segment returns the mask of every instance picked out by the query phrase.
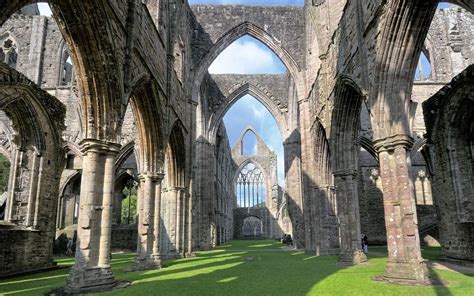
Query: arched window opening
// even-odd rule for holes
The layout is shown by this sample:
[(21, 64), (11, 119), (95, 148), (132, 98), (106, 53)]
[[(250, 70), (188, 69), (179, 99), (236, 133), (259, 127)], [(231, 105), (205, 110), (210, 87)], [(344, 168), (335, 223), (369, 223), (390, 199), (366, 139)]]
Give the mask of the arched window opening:
[(262, 171), (257, 167), (254, 163), (250, 162), (240, 171), (237, 178), (236, 185), (237, 206), (241, 208), (260, 207), (265, 207), (266, 197), (266, 193), (265, 178)]
[(74, 79), (74, 69), (71, 58), (68, 51), (66, 50), (65, 50), (62, 57), (61, 64), (61, 70), (59, 78), (59, 85), (62, 86), (70, 86), (72, 83)]
[(129, 178), (125, 183), (125, 187), (122, 191), (121, 216), (121, 224), (132, 224), (136, 223), (137, 213), (137, 182), (133, 178)]
[(288, 70), (278, 56), (268, 47), (265, 44), (253, 37), (248, 35), (244, 35), (229, 45), (225, 50), (220, 53), (210, 66), (208, 70), (210, 74), (282, 74)]
[(260, 237), (262, 233), (263, 223), (261, 219), (260, 218), (251, 216), (244, 219), (242, 229), (242, 233), (244, 237), (249, 238), (251, 237), (256, 238)]
[(185, 71), (185, 49), (183, 41), (179, 38), (174, 47), (174, 69), (176, 73), (178, 79), (182, 84), (183, 82), (183, 78)]
[(80, 193), (81, 177), (80, 173), (71, 178), (64, 188), (62, 195), (59, 200), (56, 227), (60, 229), (63, 229), (73, 225), (77, 224), (78, 220), (79, 213)]
[(422, 51), (419, 59), (417, 68), (415, 74), (415, 80), (418, 81), (428, 80), (431, 79), (432, 73), (431, 64), (428, 58), (423, 51)]
[(66, 157), (66, 169), (69, 170), (73, 170), (74, 168), (74, 161), (76, 160), (76, 156), (73, 154), (68, 154)]
[(257, 138), (254, 132), (250, 130), (248, 130), (245, 134), (242, 140), (242, 144), (241, 149), (242, 149), (241, 154), (244, 156), (252, 156), (257, 154)]
[(16, 68), (18, 55), (17, 50), (17, 45), (14, 39), (7, 33), (4, 37), (0, 37), (0, 60), (8, 65), (12, 68)]
[[(225, 114), (223, 120), (225, 128), (228, 134), (230, 146), (234, 147), (239, 140), (242, 131), (246, 130), (249, 126), (254, 127), (256, 131), (268, 147), (277, 154), (277, 176), (279, 185), (284, 187), (284, 152), (280, 130), (276, 120), (264, 105), (251, 95), (245, 95), (236, 102), (232, 106)], [(245, 139), (248, 136), (252, 138), (255, 137), (254, 132), (247, 131), (244, 141), (241, 153), (244, 157), (249, 154), (245, 154)], [(258, 153), (257, 148), (254, 153)], [(248, 145), (253, 149), (254, 146)], [(256, 137), (255, 142), (256, 145)]]
[(0, 220), (4, 220), (5, 215), (5, 211), (8, 191), (8, 182), (10, 171), (10, 163), (9, 161), (4, 155), (0, 154)]

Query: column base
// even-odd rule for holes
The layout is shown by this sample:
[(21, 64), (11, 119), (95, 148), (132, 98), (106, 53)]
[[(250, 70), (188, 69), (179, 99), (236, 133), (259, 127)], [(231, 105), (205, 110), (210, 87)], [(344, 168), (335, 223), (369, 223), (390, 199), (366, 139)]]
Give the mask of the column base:
[(76, 269), (74, 265), (70, 271), (69, 275), (65, 289), (65, 292), (70, 293), (76, 294), (80, 293), (101, 292), (107, 291), (111, 290), (116, 287), (117, 283), (114, 277), (110, 266), (98, 267), (94, 267), (82, 269)]
[(363, 251), (361, 250), (355, 250), (350, 252), (346, 252), (342, 251), (339, 253), (338, 264), (350, 266), (351, 265), (356, 265), (367, 261), (367, 257)]
[(184, 254), (178, 253), (171, 253), (167, 254), (161, 254), (160, 256), (161, 260), (171, 260), (185, 258)]
[(196, 257), (196, 254), (193, 252), (186, 252), (185, 254), (185, 258), (192, 258)]
[(425, 262), (421, 261), (414, 261), (412, 262), (387, 262), (385, 269), (385, 272), (383, 276), (383, 280), (390, 283), (406, 284), (411, 285), (431, 285), (430, 275)]
[(126, 271), (140, 271), (157, 269), (161, 269), (161, 261), (162, 259), (160, 255), (149, 255), (151, 256), (147, 256), (144, 258), (135, 257), (134, 263), (131, 268)]

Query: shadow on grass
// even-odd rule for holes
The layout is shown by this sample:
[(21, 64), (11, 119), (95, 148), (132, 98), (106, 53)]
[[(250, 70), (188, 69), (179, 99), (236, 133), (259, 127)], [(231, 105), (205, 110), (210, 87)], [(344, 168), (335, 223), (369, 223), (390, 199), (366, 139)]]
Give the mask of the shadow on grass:
[[(272, 295), (456, 295), (461, 294), (470, 295), (468, 287), (474, 286), (474, 278), (443, 270), (430, 270), (434, 278), (443, 283), (448, 283), (448, 286), (418, 287), (394, 285), (372, 281), (372, 277), (383, 274), (386, 257), (374, 256), (369, 255), (369, 264), (342, 268), (336, 264), (336, 256), (318, 257), (295, 251), (282, 252), (278, 249), (254, 248), (250, 241), (247, 245), (232, 241), (232, 246), (224, 246), (210, 251), (198, 252), (196, 258), (178, 259), (165, 262), (168, 267), (158, 270), (127, 273), (122, 270), (133, 263), (134, 254), (114, 254), (111, 262), (116, 279), (134, 282), (131, 287), (104, 293), (108, 295)], [(0, 295), (40, 295), (53, 289), (64, 285), (69, 270), (59, 270), (0, 281)], [(60, 258), (59, 264), (73, 264), (72, 258)], [(249, 252), (238, 251), (234, 249), (245, 249)], [(383, 252), (383, 249), (374, 251)]]

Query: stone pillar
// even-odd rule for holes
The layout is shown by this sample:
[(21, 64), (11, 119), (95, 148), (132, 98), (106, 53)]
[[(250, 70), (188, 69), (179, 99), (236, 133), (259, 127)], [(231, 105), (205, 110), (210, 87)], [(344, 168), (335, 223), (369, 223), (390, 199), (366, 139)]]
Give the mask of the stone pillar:
[[(189, 193), (187, 197), (186, 224), (187, 228), (185, 240), (186, 246), (185, 257), (194, 257), (193, 251), (193, 222), (194, 218), (193, 211), (193, 192), (192, 181), (191, 181), (189, 189)], [(197, 226), (195, 225), (194, 225), (195, 228)]]
[(382, 182), (383, 186), (385, 221), (387, 234), (388, 256), (388, 261), (385, 269), (384, 280), (391, 282), (395, 282), (425, 284), (429, 284), (429, 273), (421, 255), (416, 208), (413, 186), (410, 171), (411, 165), (409, 155), (409, 151), (412, 145), (412, 140), (410, 136), (401, 135), (375, 141), (375, 147), (379, 155)]
[(161, 201), (162, 181), (164, 177), (164, 174), (155, 174), (153, 178), (155, 189), (154, 194), (155, 192), (154, 199), (154, 206), (153, 229), (153, 243), (152, 252), (153, 250), (152, 256), (154, 261), (156, 262), (160, 260), (160, 238), (161, 216)]
[(357, 185), (356, 172), (338, 172), (334, 174), (334, 180), (336, 189), (337, 205), (340, 228), (340, 243), (339, 263), (348, 265), (357, 264), (367, 261), (367, 256), (362, 252), (361, 241), (359, 207), (358, 192)]
[(86, 139), (82, 143), (84, 153), (79, 216), (77, 230), (77, 241), (75, 265), (71, 269), (67, 283), (66, 292), (71, 293), (84, 293), (112, 289), (116, 284), (109, 262), (110, 258), (111, 219), (113, 187), (115, 170), (114, 165), (115, 157), (118, 153), (120, 148), (118, 144), (91, 139)]
[[(140, 177), (140, 186), (141, 188), (139, 198), (140, 199), (138, 213), (138, 219), (137, 224), (138, 228), (137, 249), (137, 254), (135, 258), (134, 266), (131, 268), (134, 270), (144, 270), (161, 268), (161, 262), (159, 256), (155, 256), (155, 250), (154, 245), (159, 246), (159, 242), (155, 242), (155, 233), (154, 229), (155, 225), (155, 206), (158, 205), (158, 210), (160, 201), (156, 202), (156, 184), (157, 178), (155, 174), (142, 174)], [(157, 224), (159, 229), (159, 211)], [(160, 182), (160, 187), (158, 188), (161, 192), (161, 179)], [(156, 237), (159, 238), (159, 231)]]
[[(305, 249), (305, 228), (303, 212), (304, 208), (304, 205), (302, 193), (302, 185), (300, 155), (300, 142), (299, 135), (295, 134), (285, 140), (284, 144), (285, 172), (286, 178), (285, 180), (287, 197), (288, 209), (292, 224), (293, 231), (292, 232), (293, 240), (296, 248), (301, 249)], [(271, 191), (266, 195), (271, 197)]]
[(177, 227), (177, 201), (179, 194), (179, 188), (173, 187), (165, 190), (161, 206), (161, 213), (163, 221), (163, 226), (161, 236), (161, 241), (163, 244), (160, 250), (160, 254), (163, 259), (169, 259), (176, 258), (177, 252), (177, 246), (176, 246), (178, 230)]
[(175, 226), (175, 239), (176, 253), (181, 253), (182, 247), (182, 225), (183, 227), (182, 218), (183, 217), (182, 212), (183, 207), (182, 198), (184, 189), (182, 188), (176, 188), (176, 214), (175, 221), (176, 225)]

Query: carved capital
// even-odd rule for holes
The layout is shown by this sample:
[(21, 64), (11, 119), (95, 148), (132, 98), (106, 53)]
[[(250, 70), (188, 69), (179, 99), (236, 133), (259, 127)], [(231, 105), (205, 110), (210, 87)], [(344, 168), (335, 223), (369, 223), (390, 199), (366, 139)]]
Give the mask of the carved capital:
[(150, 173), (150, 177), (153, 182), (161, 182), (164, 178), (165, 174), (163, 173)]
[(393, 151), (398, 148), (402, 148), (406, 150), (408, 150), (412, 147), (414, 142), (412, 137), (408, 135), (402, 134), (398, 134), (400, 135), (396, 135), (380, 139), (374, 141), (374, 147), (378, 154), (379, 153), (387, 151)]
[(120, 152), (121, 145), (117, 143), (109, 142), (101, 140), (93, 139), (83, 139), (80, 143), (81, 151), (82, 153), (93, 152), (101, 154), (105, 154), (116, 155)]
[(339, 171), (332, 172), (335, 177), (345, 177), (349, 176), (356, 177), (358, 173), (357, 170), (341, 170)]

